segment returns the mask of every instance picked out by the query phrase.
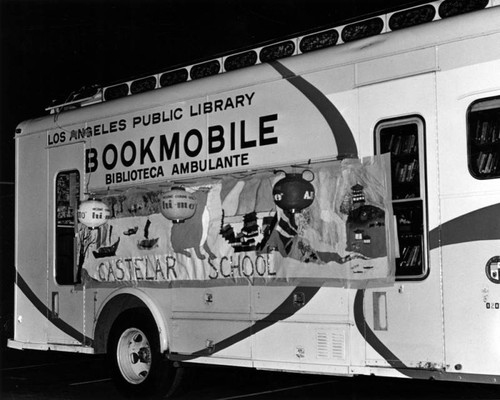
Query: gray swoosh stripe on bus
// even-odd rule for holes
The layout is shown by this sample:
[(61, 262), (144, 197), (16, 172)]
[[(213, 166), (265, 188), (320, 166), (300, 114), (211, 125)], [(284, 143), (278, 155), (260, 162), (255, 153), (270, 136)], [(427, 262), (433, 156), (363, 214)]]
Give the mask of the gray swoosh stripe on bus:
[(358, 153), (356, 144), (351, 130), (342, 115), (332, 102), (318, 89), (302, 77), (295, 74), (278, 61), (274, 61), (269, 64), (291, 84), (295, 87), (315, 106), (325, 119), (329, 126), (335, 139), (337, 145), (339, 156), (342, 158), (351, 157), (356, 158)]
[(434, 249), (440, 247), (449, 245), (476, 241), (500, 239), (500, 202), (465, 214), (446, 222), (430, 231), (429, 236), (429, 245), (430, 249)]
[(93, 340), (77, 330), (67, 323), (59, 318), (39, 299), (19, 273), (16, 273), (16, 282), (18, 287), (41, 314), (45, 316), (51, 323), (66, 334), (81, 342), (83, 340), (84, 345), (91, 346), (93, 345)]

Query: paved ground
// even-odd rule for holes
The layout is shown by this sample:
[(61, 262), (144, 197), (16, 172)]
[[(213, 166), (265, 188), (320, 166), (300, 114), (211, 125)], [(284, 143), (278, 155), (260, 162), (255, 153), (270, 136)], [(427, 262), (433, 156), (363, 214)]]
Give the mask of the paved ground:
[[(375, 378), (371, 377), (343, 378), (259, 371), (245, 369), (209, 367), (205, 368), (193, 368), (176, 399), (180, 400), (285, 399), (387, 400), (402, 399), (408, 400), (433, 399), (465, 399), (469, 400), (500, 399), (500, 390), (491, 386), (483, 385)], [(71, 354), (27, 351), (21, 352), (9, 349), (1, 351), (1, 386), (0, 399), (5, 400), (35, 399), (40, 400), (104, 399), (108, 400), (121, 399), (109, 378), (103, 357)]]

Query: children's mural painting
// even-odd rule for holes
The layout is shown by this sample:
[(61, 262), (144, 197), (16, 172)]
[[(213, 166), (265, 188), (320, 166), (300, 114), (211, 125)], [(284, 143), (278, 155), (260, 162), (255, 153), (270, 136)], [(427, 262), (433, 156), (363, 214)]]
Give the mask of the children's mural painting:
[[(397, 242), (392, 212), (389, 159), (386, 155), (361, 159), (346, 159), (290, 168), (286, 171), (265, 171), (206, 178), (192, 183), (186, 182), (181, 189), (173, 187), (156, 190), (138, 187), (101, 198), (109, 207), (111, 215), (106, 224), (92, 230), (79, 224), (79, 270), (86, 285), (159, 285), (168, 286), (293, 283), (353, 287), (393, 285)], [(168, 210), (177, 207), (192, 209), (184, 220), (169, 219)], [(180, 196), (167, 196), (168, 190), (181, 192)]]

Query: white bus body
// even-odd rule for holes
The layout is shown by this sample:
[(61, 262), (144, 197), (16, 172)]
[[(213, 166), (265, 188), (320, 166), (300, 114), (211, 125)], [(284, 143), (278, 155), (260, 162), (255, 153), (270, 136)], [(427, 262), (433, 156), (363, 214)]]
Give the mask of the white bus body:
[[(500, 8), (490, 3), (485, 9), (369, 37), (333, 46), (130, 96), (68, 110), (54, 109), (52, 115), (19, 124), (16, 136), (16, 240), (15, 335), (8, 345), (13, 348), (111, 354), (125, 387), (158, 386), (167, 364), (169, 386), (175, 378), (176, 367), (189, 362), (338, 375), (369, 375), (497, 383), (500, 378), (500, 218)], [(105, 224), (92, 230), (77, 221), (78, 205), (93, 196), (108, 205), (111, 215)], [(193, 197), (194, 216), (177, 223), (162, 215), (177, 204), (171, 190), (180, 186)], [(280, 201), (294, 194), (309, 202), (297, 210), (286, 209)], [(277, 183), (283, 178), (282, 169), (293, 182), (291, 194), (278, 192)], [(434, 10), (448, 2), (429, 3)], [(382, 17), (386, 25), (394, 13)]]

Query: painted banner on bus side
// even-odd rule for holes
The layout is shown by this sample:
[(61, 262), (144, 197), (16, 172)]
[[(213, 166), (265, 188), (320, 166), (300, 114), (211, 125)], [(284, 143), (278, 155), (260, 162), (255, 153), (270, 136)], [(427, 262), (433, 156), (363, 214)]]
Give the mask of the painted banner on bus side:
[[(283, 281), (357, 287), (364, 287), (369, 284), (389, 285), (394, 282), (397, 241), (394, 229), (390, 187), (389, 156), (377, 156), (365, 158), (312, 164), (306, 168), (290, 168), (287, 176), (298, 176), (306, 170), (313, 176), (310, 189), (298, 193), (307, 200), (302, 210), (288, 210), (280, 200), (287, 194), (276, 191), (285, 176), (268, 170), (245, 175), (232, 174), (184, 186), (184, 190), (194, 199), (195, 209), (194, 214), (182, 222), (175, 222), (165, 217), (161, 211), (162, 199), (171, 188), (167, 188), (163, 191), (132, 188), (120, 194), (103, 198), (111, 210), (111, 217), (105, 225), (93, 230), (80, 225), (78, 238), (79, 267), (87, 285), (222, 285), (264, 281), (270, 283)], [(292, 196), (298, 195), (292, 183)]]

